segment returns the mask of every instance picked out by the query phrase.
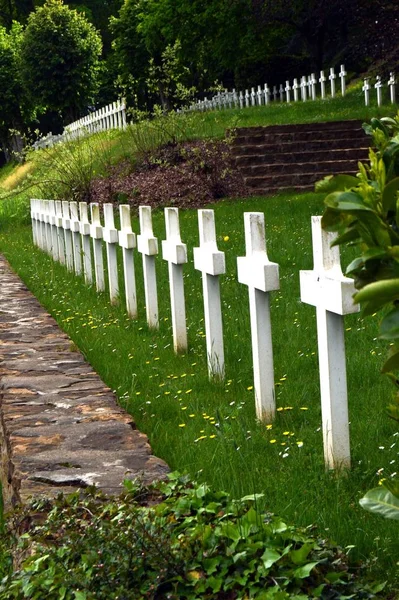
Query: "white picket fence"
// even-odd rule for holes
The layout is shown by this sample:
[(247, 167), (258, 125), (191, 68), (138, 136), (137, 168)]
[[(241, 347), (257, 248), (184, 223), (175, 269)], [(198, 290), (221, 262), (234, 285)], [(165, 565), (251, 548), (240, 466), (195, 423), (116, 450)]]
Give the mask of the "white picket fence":
[[(284, 84), (270, 88), (267, 83), (238, 92), (234, 89), (230, 91), (219, 92), (209, 99), (200, 100), (190, 105), (188, 110), (195, 111), (202, 111), (233, 108), (244, 108), (252, 106), (266, 106), (272, 102), (294, 102), (320, 99), (333, 98), (337, 96), (337, 80), (340, 80), (340, 87), (341, 97), (346, 95), (346, 79), (347, 73), (344, 65), (340, 65), (340, 71), (336, 75), (334, 67), (330, 68), (328, 76), (324, 70), (320, 71), (320, 76), (316, 77), (315, 73), (295, 79), (291, 82), (287, 80)], [(392, 104), (396, 104), (396, 79), (395, 74), (391, 72), (387, 83), (382, 82), (381, 77), (377, 76), (373, 85), (370, 78), (365, 78), (363, 88), (365, 103), (367, 107), (370, 103), (370, 93), (375, 89), (378, 107), (382, 105), (382, 90), (385, 85), (390, 89), (390, 100)]]
[(114, 102), (93, 112), (86, 116), (66, 126), (62, 134), (58, 135), (54, 135), (51, 133), (45, 137), (39, 140), (33, 145), (34, 149), (45, 148), (51, 147), (58, 143), (75, 139), (88, 134), (114, 129), (125, 129), (127, 124), (126, 115), (126, 101), (123, 99)]
[[(83, 274), (87, 285), (95, 284), (97, 291), (105, 291), (103, 255), (103, 243), (106, 250), (109, 291), (111, 303), (117, 303), (119, 296), (119, 281), (117, 265), (117, 246), (122, 247), (123, 273), (127, 311), (132, 319), (137, 319), (137, 301), (134, 257), (137, 252), (142, 255), (147, 325), (153, 329), (158, 329), (158, 299), (156, 269), (156, 257), (158, 253), (158, 240), (153, 234), (151, 207), (145, 206), (139, 208), (140, 233), (137, 237), (132, 231), (130, 205), (120, 205), (120, 230), (115, 228), (113, 204), (104, 204), (104, 226), (101, 222), (99, 204), (90, 204), (90, 221), (87, 203), (31, 199), (31, 213), (34, 244), (78, 275)], [(338, 247), (330, 248), (335, 236), (322, 230), (320, 217), (312, 217), (314, 270), (300, 272), (301, 301), (316, 306), (318, 339), (323, 435), (326, 467), (332, 469), (350, 466), (350, 449), (344, 337), (344, 315), (358, 311), (352, 300), (354, 289), (353, 281), (342, 274)], [(264, 213), (244, 213), (246, 256), (237, 258), (238, 282), (248, 287), (249, 295), (255, 401), (257, 418), (266, 423), (272, 422), (276, 414), (271, 322), (270, 317), (270, 292), (279, 289), (279, 266), (269, 260), (266, 248)], [(202, 275), (208, 371), (210, 379), (223, 379), (225, 371), (223, 326), (219, 278), (225, 271), (225, 253), (218, 249), (217, 244), (214, 210), (198, 210), (199, 245), (194, 251), (194, 266)], [(187, 258), (187, 246), (181, 241), (178, 208), (165, 208), (166, 240), (162, 240), (162, 259), (168, 262), (173, 344), (176, 353), (187, 351), (187, 334), (183, 271)]]

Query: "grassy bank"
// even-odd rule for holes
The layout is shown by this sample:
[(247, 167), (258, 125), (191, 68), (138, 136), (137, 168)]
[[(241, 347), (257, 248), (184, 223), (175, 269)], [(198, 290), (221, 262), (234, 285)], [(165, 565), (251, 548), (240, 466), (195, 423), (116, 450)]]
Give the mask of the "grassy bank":
[[(379, 480), (378, 471), (388, 477), (398, 468), (397, 426), (387, 418), (383, 410), (391, 395), (390, 384), (378, 373), (384, 351), (377, 340), (377, 324), (374, 318), (363, 321), (357, 314), (345, 318), (353, 467), (347, 477), (338, 478), (324, 471), (318, 374), (315, 310), (299, 301), (299, 270), (312, 268), (310, 216), (323, 211), (322, 197), (314, 194), (286, 195), (271, 199), (253, 198), (235, 202), (225, 201), (215, 205), (219, 248), (226, 252), (227, 271), (221, 282), (226, 350), (226, 382), (218, 385), (208, 382), (200, 273), (193, 270), (191, 249), (198, 244), (197, 211), (187, 210), (181, 213), (182, 238), (189, 246), (189, 263), (185, 270), (185, 279), (190, 350), (186, 356), (174, 356), (172, 346), (166, 263), (158, 258), (157, 267), (160, 302), (160, 331), (156, 335), (148, 330), (145, 321), (141, 261), (136, 257), (140, 320), (132, 322), (125, 313), (122, 292), (119, 307), (110, 307), (107, 294), (98, 294), (32, 246), (29, 226), (1, 232), (0, 248), (29, 287), (60, 323), (108, 385), (116, 391), (121, 403), (133, 414), (139, 428), (149, 435), (154, 452), (166, 460), (172, 469), (186, 471), (220, 489), (225, 489), (237, 497), (256, 492), (265, 493), (265, 507), (300, 525), (316, 524), (317, 529), (344, 546), (356, 546), (352, 551), (354, 558), (362, 558), (393, 581), (396, 566), (397, 530), (396, 524), (369, 515), (358, 506), (358, 499)], [(255, 422), (247, 289), (236, 282), (236, 257), (244, 254), (243, 211), (265, 211), (269, 257), (280, 264), (281, 290), (272, 294), (272, 319), (278, 413), (272, 429)], [(162, 211), (154, 211), (154, 231), (162, 240), (165, 236)], [(132, 226), (138, 231), (137, 215)]]

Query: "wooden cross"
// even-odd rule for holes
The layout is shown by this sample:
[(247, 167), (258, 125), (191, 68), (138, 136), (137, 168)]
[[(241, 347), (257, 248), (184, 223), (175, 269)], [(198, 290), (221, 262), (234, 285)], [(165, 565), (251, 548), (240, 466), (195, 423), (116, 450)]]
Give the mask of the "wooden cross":
[(169, 281), (171, 305), (173, 339), (174, 349), (176, 353), (183, 353), (187, 352), (187, 340), (186, 317), (183, 274), (183, 264), (187, 263), (187, 249), (186, 244), (182, 243), (180, 235), (179, 216), (178, 208), (165, 208), (166, 240), (162, 241), (162, 251), (163, 259), (168, 262)]
[(330, 73), (329, 77), (331, 89), (331, 97), (334, 98), (335, 96), (335, 83), (336, 75), (333, 67), (330, 68)]
[(126, 306), (128, 314), (131, 318), (136, 319), (138, 315), (137, 310), (137, 299), (135, 273), (134, 260), (134, 249), (136, 246), (136, 235), (132, 232), (130, 212), (130, 205), (119, 205), (121, 230), (119, 232), (119, 244), (122, 248), (125, 286)]
[(365, 99), (365, 106), (369, 106), (370, 100), (370, 87), (369, 78), (365, 78), (364, 80), (364, 84), (362, 88), (362, 91), (364, 91)]
[(313, 271), (300, 271), (301, 301), (316, 307), (320, 381), (325, 465), (330, 469), (350, 466), (350, 451), (344, 333), (344, 322), (343, 315), (358, 312), (360, 307), (353, 304), (352, 297), (355, 291), (353, 280), (345, 277), (342, 273), (338, 246), (331, 248), (331, 244), (336, 238), (336, 234), (325, 232), (321, 226), (321, 217), (312, 217), (312, 231), (314, 266)]
[(80, 231), (82, 242), (83, 268), (84, 273), (85, 281), (88, 285), (91, 285), (93, 280), (92, 273), (92, 264), (90, 242), (90, 224), (88, 218), (88, 206), (86, 202), (79, 202), (80, 227)]
[(100, 219), (99, 203), (91, 203), (90, 206), (91, 214), (90, 235), (93, 241), (94, 269), (95, 272), (96, 286), (97, 291), (104, 291), (105, 287), (103, 256), (102, 247), (103, 231)]
[(376, 78), (376, 82), (374, 86), (377, 91), (377, 105), (380, 107), (382, 103), (382, 90), (383, 84), (380, 76), (377, 76)]
[(390, 78), (388, 82), (388, 85), (390, 89), (390, 99), (392, 104), (396, 104), (396, 94), (395, 92), (396, 80), (394, 72), (390, 72)]
[(219, 251), (217, 247), (214, 211), (209, 209), (198, 210), (199, 232), (200, 246), (194, 249), (194, 267), (202, 273), (206, 340), (209, 378), (223, 380), (225, 371), (224, 360), (223, 330), (220, 291), (219, 276), (225, 273), (225, 257), (224, 252)]
[(103, 205), (104, 215), (103, 239), (106, 244), (109, 290), (110, 294), (110, 300), (112, 304), (117, 303), (119, 295), (118, 268), (117, 267), (117, 255), (118, 233), (114, 223), (114, 215), (113, 206), (110, 202)]
[(158, 329), (159, 325), (157, 289), (155, 259), (155, 257), (158, 253), (158, 241), (153, 232), (151, 206), (139, 206), (140, 234), (137, 238), (138, 250), (142, 255), (144, 280), (144, 285), (146, 308), (146, 313), (148, 326), (152, 329)]
[(71, 271), (73, 270), (73, 257), (72, 236), (70, 226), (70, 216), (69, 201), (62, 201), (62, 216), (63, 214), (62, 224), (64, 231), (65, 244), (66, 264), (68, 270)]
[(341, 64), (340, 69), (339, 76), (341, 80), (341, 93), (344, 98), (346, 91), (346, 82), (345, 78), (347, 74), (344, 64)]
[(252, 348), (256, 413), (258, 419), (269, 423), (273, 421), (276, 409), (275, 402), (273, 357), (270, 312), (270, 291), (279, 289), (279, 268), (277, 264), (269, 261), (266, 249), (264, 213), (244, 213), (246, 256), (237, 258), (238, 276), (238, 281), (248, 286), (249, 294)]

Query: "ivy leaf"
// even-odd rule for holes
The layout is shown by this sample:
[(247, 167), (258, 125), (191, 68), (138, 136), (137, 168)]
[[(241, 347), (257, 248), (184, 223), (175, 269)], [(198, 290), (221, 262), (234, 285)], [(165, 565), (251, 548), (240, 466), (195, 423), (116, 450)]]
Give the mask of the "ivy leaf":
[(306, 564), (299, 568), (294, 570), (293, 573), (294, 577), (301, 579), (303, 579), (309, 576), (314, 567), (318, 564), (319, 560), (315, 562), (311, 562)]
[(261, 558), (263, 562), (265, 568), (268, 569), (281, 558), (281, 557), (280, 553), (275, 550), (271, 548), (267, 548), (263, 554)]

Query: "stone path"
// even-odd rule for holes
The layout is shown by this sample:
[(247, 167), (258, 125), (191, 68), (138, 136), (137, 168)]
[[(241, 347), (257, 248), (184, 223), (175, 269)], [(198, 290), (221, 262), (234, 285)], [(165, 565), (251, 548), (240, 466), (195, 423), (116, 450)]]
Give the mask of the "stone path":
[(4, 257), (0, 256), (0, 419), (1, 479), (5, 504), (12, 505), (25, 500), (32, 495), (55, 496), (59, 491), (68, 492), (94, 484), (107, 493), (119, 493), (123, 479), (141, 477), (147, 482), (164, 477), (169, 469), (165, 462), (152, 455), (147, 436), (137, 430), (131, 416), (118, 406), (114, 395), (75, 348), (72, 342), (11, 269)]

